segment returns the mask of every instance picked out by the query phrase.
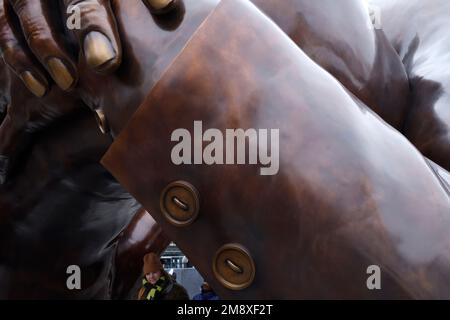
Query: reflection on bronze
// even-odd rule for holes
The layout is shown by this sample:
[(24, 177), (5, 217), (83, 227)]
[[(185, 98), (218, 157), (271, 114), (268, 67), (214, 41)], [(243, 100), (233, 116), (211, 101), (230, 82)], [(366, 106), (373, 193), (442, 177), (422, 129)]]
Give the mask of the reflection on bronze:
[[(405, 30), (398, 20), (384, 19), (387, 32), (366, 27), (369, 19), (361, 0), (327, 1), (328, 9), (323, 9), (324, 2), (305, 0), (256, 0), (252, 1), (282, 29), (278, 28), (247, 0), (185, 0), (183, 14), (166, 16), (172, 22), (163, 27), (162, 16), (150, 15), (141, 0), (118, 0), (113, 3), (124, 52), (124, 65), (108, 78), (91, 72), (84, 63), (79, 63), (80, 83), (70, 95), (53, 86), (42, 100), (31, 95), (3, 64), (0, 70), (0, 91), (9, 107), (0, 132), (0, 159), (4, 159), (0, 177), (6, 177), (11, 163), (18, 166), (0, 192), (0, 268), (0, 298), (93, 298), (126, 297), (140, 273), (141, 256), (149, 250), (159, 253), (172, 238), (222, 298), (357, 298), (361, 299), (450, 298), (449, 215), (449, 172), (424, 158), (399, 132), (404, 130), (405, 135), (435, 162), (448, 170), (446, 101), (448, 84), (443, 72), (448, 50), (435, 31), (438, 24), (446, 28), (449, 13), (443, 0), (420, 2), (443, 5), (438, 18), (418, 24), (419, 30)], [(213, 128), (279, 128), (281, 133), (279, 175), (261, 178), (253, 166), (175, 166), (168, 160), (172, 146), (169, 135), (177, 128), (190, 128), (196, 119)], [(82, 292), (68, 292), (65, 286), (65, 265), (78, 264), (87, 276)], [(53, 60), (52, 74), (62, 88), (72, 87), (76, 81), (62, 60)], [(106, 120), (117, 139), (110, 149), (107, 137), (100, 136), (87, 107), (105, 112), (96, 118)], [(380, 265), (383, 276), (383, 291), (367, 290), (367, 266)], [(134, 199), (97, 163), (109, 147), (102, 162), (130, 193), (150, 211), (157, 223), (149, 218)], [(168, 183), (182, 179), (190, 182), (178, 187), (161, 195)], [(417, 1), (400, 2), (402, 8), (419, 13)], [(218, 252), (223, 243), (239, 243), (245, 245)], [(30, 143), (30, 148), (20, 161), (11, 161)], [(422, 59), (430, 52), (437, 53), (434, 60)], [(199, 212), (201, 195), (202, 217), (190, 223)], [(386, 126), (366, 105), (392, 126)], [(113, 284), (109, 276), (117, 269)]]
[(106, 36), (99, 32), (93, 31), (86, 35), (84, 42), (84, 52), (88, 65), (92, 68), (98, 68), (116, 58), (116, 53), (110, 41)]
[(103, 110), (99, 109), (96, 109), (94, 112), (96, 121), (99, 128), (102, 134), (106, 134), (105, 135), (110, 133), (110, 129), (108, 123), (108, 122), (104, 113)]
[(180, 227), (190, 226), (198, 217), (200, 210), (200, 195), (194, 186), (187, 182), (183, 181), (175, 181), (177, 182), (170, 183), (163, 191), (161, 195), (160, 207), (162, 212), (168, 221), (174, 225)]
[(254, 262), (250, 254), (246, 248), (238, 244), (227, 244), (220, 248), (217, 252), (213, 260), (213, 271), (215, 276), (222, 285), (227, 288), (233, 290), (243, 290), (249, 287), (254, 281), (256, 271)]
[(226, 259), (226, 264), (235, 272), (240, 274), (244, 272), (242, 268), (234, 263), (234, 262), (228, 259)]

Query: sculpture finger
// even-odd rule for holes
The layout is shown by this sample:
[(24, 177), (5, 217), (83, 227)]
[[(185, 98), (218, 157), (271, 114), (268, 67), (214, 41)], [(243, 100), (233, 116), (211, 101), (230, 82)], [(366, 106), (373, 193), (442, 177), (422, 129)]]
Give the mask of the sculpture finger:
[(67, 13), (67, 26), (74, 32), (81, 49), (81, 53), (87, 64), (90, 68), (100, 73), (109, 73), (116, 69), (120, 64), (122, 59), (122, 51), (116, 23), (113, 11), (109, 0), (63, 0), (64, 6)]
[(55, 3), (47, 1), (9, 0), (12, 5), (21, 25), (24, 36), (30, 49), (36, 57), (49, 73), (58, 86), (63, 90), (67, 91), (72, 89), (76, 84), (78, 76), (74, 63), (65, 48), (62, 37), (57, 36), (64, 30), (58, 30), (58, 26), (52, 15), (55, 9), (54, 7)]
[(28, 89), (35, 95), (38, 97), (44, 96), (48, 90), (49, 85), (45, 75), (45, 71), (31, 54), (27, 47), (24, 39), (20, 32), (14, 32), (14, 25), (17, 25), (17, 20), (7, 1), (0, 1), (0, 48), (4, 61), (23, 82)]

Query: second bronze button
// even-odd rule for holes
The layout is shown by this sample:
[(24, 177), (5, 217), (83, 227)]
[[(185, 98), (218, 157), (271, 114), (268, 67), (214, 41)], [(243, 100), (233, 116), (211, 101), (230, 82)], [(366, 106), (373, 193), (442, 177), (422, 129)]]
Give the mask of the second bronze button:
[(177, 181), (168, 185), (161, 194), (160, 205), (162, 212), (167, 220), (174, 225), (179, 227), (191, 225), (196, 219), (199, 213), (199, 208), (200, 204), (199, 193), (193, 185), (184, 181)]
[(213, 261), (213, 271), (216, 277), (222, 285), (231, 290), (242, 290), (247, 288), (253, 283), (255, 276), (255, 264), (248, 250), (241, 245), (232, 243), (225, 245), (218, 250)]

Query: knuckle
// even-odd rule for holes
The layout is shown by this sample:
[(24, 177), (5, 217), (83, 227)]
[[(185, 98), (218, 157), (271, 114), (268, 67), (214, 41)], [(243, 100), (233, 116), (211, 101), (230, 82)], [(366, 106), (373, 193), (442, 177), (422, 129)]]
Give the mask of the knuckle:
[(52, 38), (49, 27), (45, 19), (44, 15), (34, 12), (35, 7), (27, 1), (23, 1), (17, 0), (14, 5), (15, 11), (21, 23), (22, 27), (23, 33), (28, 44), (33, 51), (37, 50), (38, 52), (44, 46), (49, 46), (52, 42)]
[(3, 58), (6, 64), (7, 64), (14, 69), (16, 69), (19, 63), (19, 61), (23, 60), (22, 57), (23, 55), (20, 49), (16, 46), (9, 46), (2, 50)]
[(30, 48), (38, 54), (44, 48), (49, 46), (53, 42), (51, 36), (42, 28), (36, 25), (32, 27), (31, 27), (29, 31), (26, 36), (28, 44), (29, 44)]

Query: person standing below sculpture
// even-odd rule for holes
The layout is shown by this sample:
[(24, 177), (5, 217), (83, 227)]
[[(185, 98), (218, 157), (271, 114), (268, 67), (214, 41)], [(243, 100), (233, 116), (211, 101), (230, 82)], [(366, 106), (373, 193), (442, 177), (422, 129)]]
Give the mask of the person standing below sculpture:
[(142, 286), (138, 295), (138, 300), (190, 300), (186, 290), (186, 289), (174, 281), (170, 275), (165, 271), (159, 258), (156, 254), (151, 252), (144, 256), (144, 260)]
[(211, 287), (208, 282), (203, 282), (201, 286), (201, 292), (193, 297), (193, 300), (205, 301), (210, 300), (219, 300), (219, 298), (212, 288)]

